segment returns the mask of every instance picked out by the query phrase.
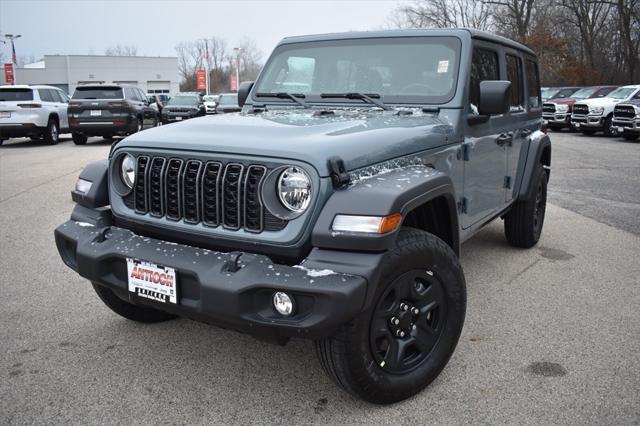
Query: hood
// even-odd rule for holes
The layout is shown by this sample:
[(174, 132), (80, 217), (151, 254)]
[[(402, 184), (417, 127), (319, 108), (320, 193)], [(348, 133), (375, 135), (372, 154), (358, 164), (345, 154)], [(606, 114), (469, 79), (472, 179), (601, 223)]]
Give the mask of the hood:
[(337, 156), (344, 160), (347, 171), (443, 145), (452, 131), (452, 126), (434, 114), (416, 111), (411, 115), (396, 115), (393, 111), (361, 110), (337, 111), (333, 114), (319, 114), (311, 110), (269, 111), (258, 114), (237, 113), (202, 117), (183, 122), (146, 130), (128, 137), (117, 145), (117, 149), (128, 147), (146, 147), (190, 151), (196, 151), (298, 160), (312, 165), (322, 177), (329, 176), (328, 159)]
[(552, 99), (546, 102), (550, 103), (554, 103), (560, 105), (565, 104), (571, 106), (575, 103), (577, 102), (581, 102), (583, 100), (579, 100), (572, 98), (563, 98), (559, 99)]
[(605, 107), (617, 104), (624, 101), (624, 99), (616, 99), (608, 97), (604, 97), (600, 98), (596, 98), (586, 99), (576, 103), (585, 104), (591, 106), (600, 106)]

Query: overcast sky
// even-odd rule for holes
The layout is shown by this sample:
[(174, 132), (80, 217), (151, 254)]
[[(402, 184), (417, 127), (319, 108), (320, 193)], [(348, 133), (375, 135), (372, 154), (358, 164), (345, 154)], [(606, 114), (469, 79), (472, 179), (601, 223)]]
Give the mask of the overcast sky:
[[(46, 54), (103, 54), (106, 48), (120, 44), (137, 46), (139, 55), (175, 56), (174, 46), (179, 42), (214, 36), (225, 38), (231, 47), (245, 36), (252, 37), (263, 53), (263, 61), (279, 40), (285, 36), (317, 33), (377, 29), (385, 26), (393, 9), (405, 1), (399, 0), (291, 0), (287, 1), (223, 0), (131, 0), (0, 0), (0, 33), (23, 34), (16, 42), (17, 55), (39, 59)], [(9, 45), (0, 44), (5, 58), (9, 57)]]

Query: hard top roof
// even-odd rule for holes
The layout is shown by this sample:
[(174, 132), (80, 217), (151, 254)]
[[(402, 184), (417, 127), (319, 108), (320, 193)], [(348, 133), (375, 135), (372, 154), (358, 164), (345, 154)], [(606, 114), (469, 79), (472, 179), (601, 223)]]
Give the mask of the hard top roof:
[(432, 36), (460, 36), (467, 32), (472, 38), (493, 42), (525, 52), (532, 55), (536, 55), (530, 48), (522, 44), (498, 35), (489, 32), (468, 28), (451, 28), (447, 29), (418, 29), (384, 30), (334, 33), (286, 37), (278, 44), (285, 44), (302, 42), (323, 41), (346, 39), (380, 38), (391, 37), (409, 37)]

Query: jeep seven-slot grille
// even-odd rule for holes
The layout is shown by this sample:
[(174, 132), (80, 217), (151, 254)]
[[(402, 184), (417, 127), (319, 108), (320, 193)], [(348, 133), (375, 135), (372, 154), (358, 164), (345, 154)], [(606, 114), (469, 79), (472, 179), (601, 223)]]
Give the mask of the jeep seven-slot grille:
[(634, 107), (631, 105), (617, 105), (614, 109), (614, 117), (617, 118), (630, 119), (634, 119), (636, 115)]
[(588, 115), (589, 111), (589, 107), (587, 105), (583, 104), (575, 104), (573, 107), (573, 113), (579, 115)]
[(548, 113), (555, 113), (556, 111), (556, 107), (555, 103), (544, 103), (543, 106), (543, 112)]
[(215, 161), (204, 162), (192, 159), (186, 160), (171, 158), (139, 156), (137, 160), (136, 179), (133, 204), (137, 213), (143, 214), (148, 213), (152, 216), (192, 224), (202, 223), (206, 226), (216, 227), (220, 225), (230, 230), (244, 229), (250, 232), (274, 231), (283, 229), (288, 222), (276, 217), (264, 208), (260, 194), (262, 184), (267, 174), (267, 167), (260, 165), (252, 165), (246, 166), (236, 163), (225, 164)]

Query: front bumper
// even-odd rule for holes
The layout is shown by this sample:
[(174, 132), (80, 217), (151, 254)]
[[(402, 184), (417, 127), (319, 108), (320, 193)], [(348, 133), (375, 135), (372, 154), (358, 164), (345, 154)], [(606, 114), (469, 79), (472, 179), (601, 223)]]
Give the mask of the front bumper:
[(41, 136), (45, 131), (47, 127), (39, 127), (32, 123), (25, 123), (21, 124), (0, 124), (0, 138), (4, 139), (9, 138), (25, 137), (36, 136)]
[(571, 120), (571, 113), (543, 113), (543, 119), (547, 121), (549, 125), (560, 124), (565, 125), (569, 125)]
[(640, 118), (632, 119), (614, 119), (612, 122), (612, 128), (618, 133), (640, 134)]
[(599, 115), (575, 115), (575, 114), (571, 116), (571, 123), (577, 128), (587, 128), (600, 129), (604, 127), (605, 116)]
[[(279, 341), (291, 337), (301, 337), (315, 339), (331, 336), (337, 328), (354, 318), (364, 307), (368, 280), (361, 276), (337, 273), (318, 272), (297, 267), (274, 264), (267, 256), (243, 253), (237, 262), (239, 269), (233, 273), (229, 267), (240, 252), (223, 253), (141, 237), (126, 229), (113, 226), (97, 226), (71, 220), (55, 229), (56, 245), (64, 263), (85, 278), (111, 289), (120, 297), (134, 304), (151, 306), (157, 309), (201, 321), (248, 333), (260, 338)], [(127, 258), (133, 258), (175, 268), (177, 276), (178, 304), (166, 304), (141, 299), (128, 291)], [(294, 297), (297, 308), (292, 317), (281, 317), (272, 307), (272, 296), (275, 291), (283, 291)]]

